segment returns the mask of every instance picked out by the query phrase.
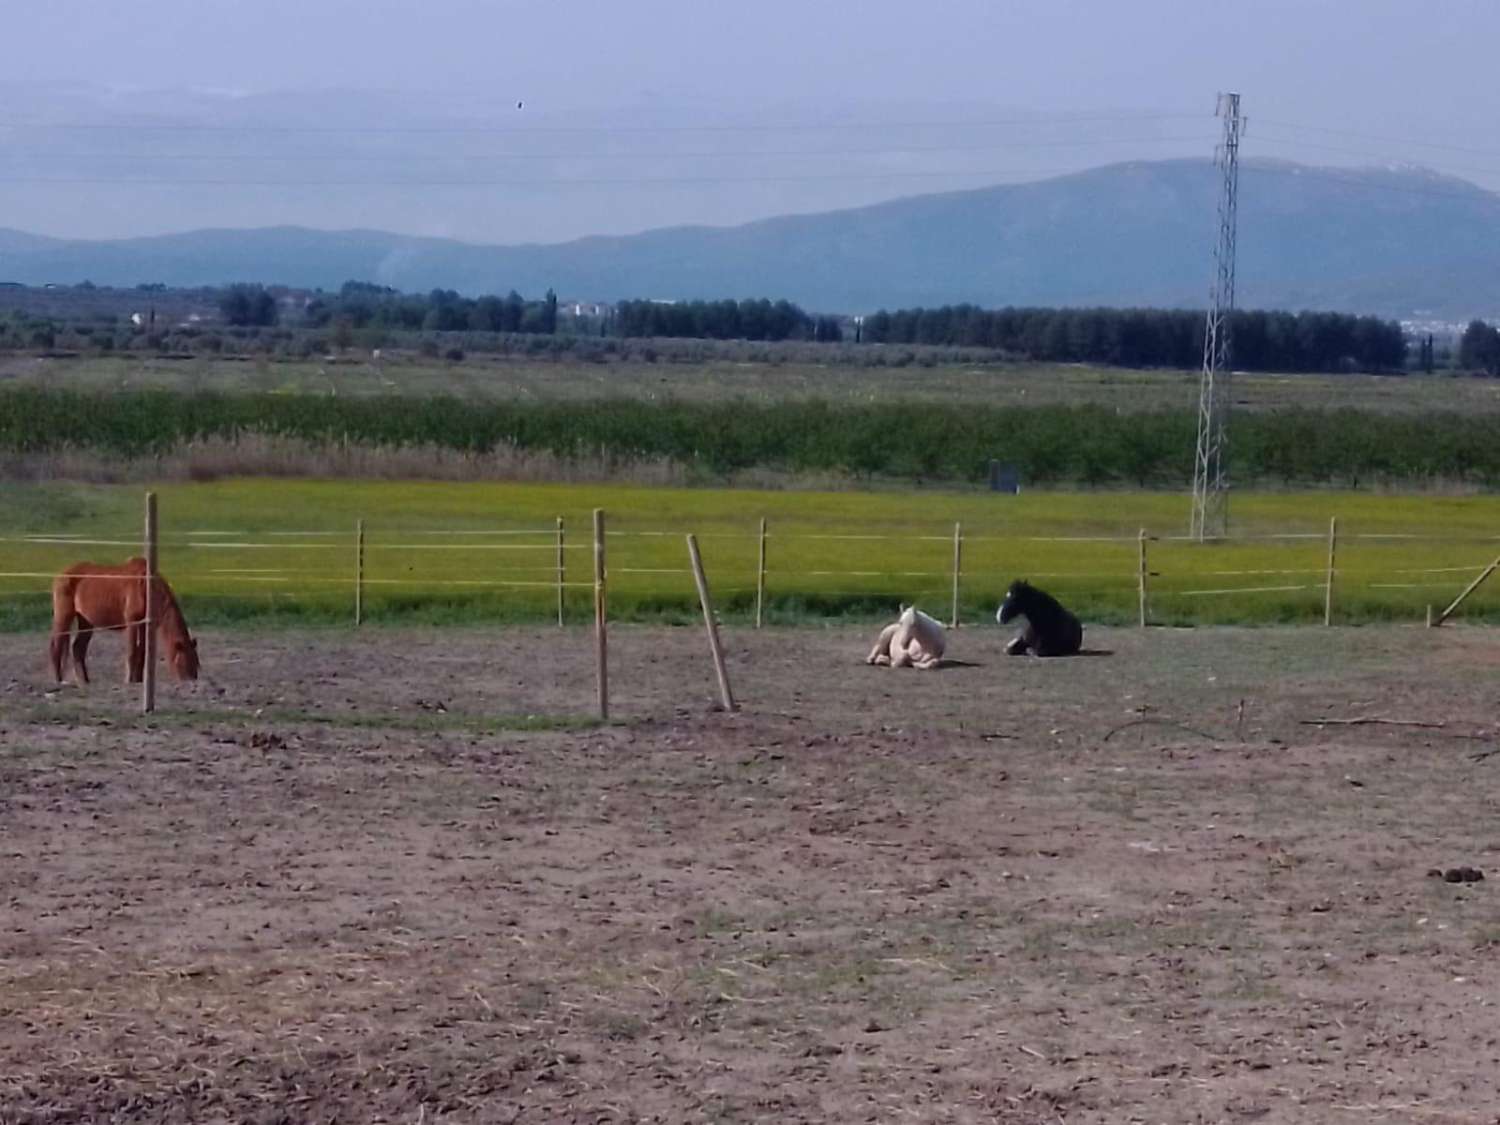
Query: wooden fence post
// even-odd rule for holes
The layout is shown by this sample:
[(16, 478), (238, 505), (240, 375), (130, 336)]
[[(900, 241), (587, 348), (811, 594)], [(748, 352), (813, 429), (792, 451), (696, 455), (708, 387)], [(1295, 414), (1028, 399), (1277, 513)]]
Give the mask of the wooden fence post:
[(959, 628), (960, 618), (959, 600), (960, 594), (961, 557), (962, 545), (962, 529), (961, 522), (956, 522), (954, 527), (953, 550), (951, 628)]
[(760, 629), (763, 623), (763, 616), (766, 580), (767, 536), (767, 521), (763, 516), (759, 523), (758, 557), (757, 576), (755, 622), (755, 628)]
[(1433, 624), (1439, 626), (1445, 622), (1473, 592), (1491, 576), (1500, 565), (1500, 556), (1493, 560), (1465, 589), (1454, 601), (1435, 618)]
[(605, 522), (603, 509), (594, 509), (593, 514), (594, 558), (595, 649), (597, 673), (597, 699), (600, 720), (607, 720), (609, 716), (609, 705), (606, 620), (607, 616), (606, 586)]
[(721, 700), (725, 712), (733, 712), (735, 707), (708, 587), (702, 564), (698, 545), (694, 534), (688, 534), (686, 538), (690, 559), (702, 609)]
[(560, 516), (556, 518), (556, 579), (557, 583), (556, 598), (557, 623), (560, 628), (564, 626), (565, 563), (565, 533), (564, 518)]
[(357, 520), (356, 537), (356, 564), (354, 614), (354, 622), (357, 628), (362, 625), (363, 613), (364, 564), (365, 558), (365, 533), (364, 522), (362, 518)]
[(156, 493), (148, 492), (145, 497), (144, 545), (145, 565), (145, 593), (142, 647), (143, 651), (141, 707), (144, 715), (155, 711), (157, 640), (156, 636), (158, 601), (153, 595), (158, 566), (158, 522)]
[(1325, 627), (1331, 626), (1337, 534), (1337, 516), (1330, 518), (1327, 567), (1325, 585), (1325, 604), (1324, 623)]
[(1138, 623), (1140, 628), (1146, 628), (1148, 623), (1148, 595), (1147, 534), (1145, 528), (1140, 528), (1138, 535)]

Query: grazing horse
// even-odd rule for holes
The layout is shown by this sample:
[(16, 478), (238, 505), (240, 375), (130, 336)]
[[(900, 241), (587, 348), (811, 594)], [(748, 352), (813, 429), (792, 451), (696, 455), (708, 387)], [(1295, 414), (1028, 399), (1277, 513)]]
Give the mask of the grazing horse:
[(133, 557), (121, 566), (81, 562), (64, 570), (53, 582), (53, 621), (50, 646), (51, 670), (56, 681), (61, 683), (70, 639), (75, 675), (81, 685), (89, 682), (86, 660), (87, 649), (96, 629), (125, 630), (127, 635), (127, 682), (138, 683), (143, 677), (146, 645), (145, 624), (148, 616), (155, 621), (160, 651), (178, 680), (195, 680), (200, 672), (196, 641), (191, 637), (174, 594), (165, 579), (158, 574), (153, 578), (150, 614), (146, 606), (145, 558)]
[(942, 626), (934, 619), (912, 606), (904, 607), (897, 622), (885, 627), (866, 660), (868, 664), (929, 669), (939, 665), (946, 646), (946, 635)]
[(1012, 583), (996, 615), (997, 622), (1003, 625), (1022, 615), (1026, 618), (1026, 625), (1007, 645), (1005, 650), (1008, 655), (1024, 655), (1029, 652), (1042, 657), (1075, 655), (1081, 650), (1084, 629), (1078, 619), (1055, 599), (1022, 579)]

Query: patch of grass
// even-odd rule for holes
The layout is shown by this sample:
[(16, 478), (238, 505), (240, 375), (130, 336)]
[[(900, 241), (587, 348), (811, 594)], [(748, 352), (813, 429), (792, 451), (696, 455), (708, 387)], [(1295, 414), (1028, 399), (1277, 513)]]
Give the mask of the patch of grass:
[[(1127, 624), (1136, 619), (1138, 529), (1163, 538), (1147, 544), (1152, 621), (1168, 625), (1321, 622), (1329, 517), (1339, 516), (1335, 621), (1421, 621), (1428, 603), (1445, 604), (1499, 552), (1500, 497), (1378, 495), (1342, 492), (1246, 493), (1233, 501), (1234, 540), (1204, 545), (1183, 540), (1187, 497), (1153, 492), (1062, 492), (999, 496), (967, 491), (801, 492), (582, 485), (250, 479), (161, 486), (162, 565), (195, 625), (339, 626), (353, 623), (356, 519), (365, 519), (366, 621), (442, 626), (534, 622), (556, 619), (557, 517), (564, 518), (565, 618), (576, 625), (592, 620), (591, 510), (606, 510), (609, 611), (612, 619), (692, 625), (700, 618), (684, 537), (697, 533), (717, 610), (728, 623), (743, 624), (754, 613), (759, 519), (767, 519), (766, 620), (772, 624), (878, 619), (911, 601), (945, 620), (951, 611), (954, 524), (964, 531), (959, 615), (970, 625), (989, 621), (1009, 581), (1025, 576), (1058, 596), (1090, 624)], [(9, 486), (0, 502), (24, 516), (0, 540), (0, 572), (31, 577), (0, 578), (0, 630), (43, 629), (50, 617), (49, 576), (77, 559), (116, 560), (138, 552), (141, 492), (125, 486)], [(1462, 611), (1466, 620), (1500, 620), (1500, 580), (1481, 589)]]

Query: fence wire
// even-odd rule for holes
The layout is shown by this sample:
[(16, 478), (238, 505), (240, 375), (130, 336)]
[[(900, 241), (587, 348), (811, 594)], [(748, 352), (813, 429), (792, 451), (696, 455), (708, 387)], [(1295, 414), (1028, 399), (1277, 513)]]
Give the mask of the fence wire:
[[(1125, 601), (1124, 587), (1143, 585), (1150, 603), (1291, 594), (1396, 591), (1450, 590), (1455, 594), (1490, 561), (1451, 561), (1465, 547), (1500, 543), (1500, 535), (1340, 531), (1333, 565), (1321, 557), (1328, 533), (1295, 531), (1254, 533), (1203, 544), (1182, 535), (1034, 535), (954, 532), (941, 534), (777, 530), (696, 532), (700, 541), (718, 543), (707, 550), (709, 576), (722, 596), (755, 595), (756, 600), (798, 597), (923, 600), (972, 613), (975, 600), (995, 601), (1013, 576), (1064, 584), (1078, 598), (1100, 604)], [(565, 593), (594, 588), (586, 557), (596, 549), (589, 532), (574, 525), (571, 540), (564, 527), (440, 529), (366, 528), (361, 539), (351, 530), (308, 528), (241, 531), (200, 527), (170, 531), (159, 540), (163, 571), (174, 572), (192, 596), (211, 596), (213, 586), (275, 589), (279, 595), (304, 589), (319, 597), (346, 589), (557, 591), (559, 606)], [(646, 592), (692, 597), (691, 568), (667, 563), (686, 530), (631, 527), (608, 530), (607, 586), (640, 598)], [(0, 536), (0, 560), (15, 551), (110, 547), (142, 554), (142, 543), (123, 534), (56, 531)], [(1091, 562), (1093, 551), (1129, 550), (1132, 565), (1062, 569), (1026, 565), (1035, 547), (1062, 546)], [(1197, 566), (1211, 552), (1318, 551), (1306, 565)], [(38, 586), (0, 591), (8, 599), (47, 594), (57, 571), (25, 566), (0, 571), (1, 580)], [(280, 555), (293, 565), (193, 566), (189, 557), (206, 552), (230, 562), (233, 555)], [(871, 566), (871, 547), (890, 543), (890, 565)], [(1426, 567), (1392, 553), (1447, 554)], [(748, 556), (763, 550), (764, 570)], [(516, 559), (516, 564), (492, 565), (488, 560)]]

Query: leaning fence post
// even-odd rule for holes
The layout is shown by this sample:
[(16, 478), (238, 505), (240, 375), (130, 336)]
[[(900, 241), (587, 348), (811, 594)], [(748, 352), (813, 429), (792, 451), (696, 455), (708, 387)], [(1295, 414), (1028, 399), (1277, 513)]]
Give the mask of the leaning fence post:
[(560, 516), (556, 518), (556, 580), (557, 584), (556, 597), (557, 624), (561, 628), (564, 624), (565, 559), (565, 539), (564, 518)]
[(1439, 626), (1443, 624), (1475, 590), (1479, 588), (1500, 566), (1499, 556), (1472, 581), (1456, 599), (1435, 618), (1434, 625)]
[(756, 597), (755, 626), (758, 630), (762, 627), (765, 595), (767, 546), (767, 521), (763, 516), (759, 523), (758, 557)]
[(594, 560), (595, 649), (597, 673), (597, 699), (600, 720), (607, 720), (609, 716), (608, 672), (607, 667), (605, 522), (603, 509), (594, 509), (593, 514)]
[(958, 628), (960, 620), (959, 602), (960, 594), (961, 557), (962, 545), (962, 533), (961, 522), (956, 522), (954, 527), (953, 550), (951, 626), (951, 628)]
[(708, 587), (695, 534), (689, 533), (686, 538), (690, 559), (702, 609), (721, 700), (726, 712), (733, 712), (735, 707)]
[(1325, 583), (1325, 592), (1324, 623), (1325, 627), (1331, 626), (1337, 533), (1337, 516), (1330, 518), (1327, 567)]
[(364, 522), (362, 518), (357, 520), (356, 533), (356, 563), (354, 613), (354, 622), (357, 628), (362, 625), (363, 613), (364, 564), (365, 558), (365, 535)]
[(1147, 627), (1148, 619), (1148, 595), (1147, 536), (1146, 529), (1141, 528), (1138, 533), (1138, 623), (1141, 628)]
[(145, 589), (142, 648), (143, 652), (141, 708), (144, 714), (154, 713), (155, 701), (157, 645), (156, 640), (156, 618), (153, 594), (158, 567), (158, 531), (157, 500), (155, 492), (148, 492), (145, 497), (144, 547), (145, 561)]

